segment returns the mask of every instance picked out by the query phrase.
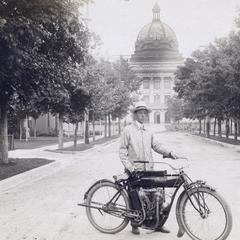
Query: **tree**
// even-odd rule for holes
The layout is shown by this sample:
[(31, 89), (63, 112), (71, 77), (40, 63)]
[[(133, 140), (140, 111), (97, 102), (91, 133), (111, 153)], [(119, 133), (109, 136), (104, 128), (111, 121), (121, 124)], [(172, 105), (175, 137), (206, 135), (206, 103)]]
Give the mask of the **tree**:
[(179, 124), (179, 121), (183, 119), (184, 115), (184, 104), (183, 100), (178, 98), (175, 96), (171, 98), (170, 98), (167, 103), (169, 113), (174, 122), (178, 122)]
[[(240, 118), (240, 104), (239, 106), (240, 98), (240, 85), (239, 81), (240, 77), (240, 67), (239, 69), (240, 59), (239, 55), (240, 53), (240, 31), (238, 30), (239, 31), (232, 32), (225, 41), (221, 49), (225, 56), (227, 68), (228, 76), (226, 79), (225, 90), (227, 93), (227, 95), (224, 101), (224, 103), (226, 107), (226, 114), (228, 118), (233, 118), (234, 120), (235, 132), (234, 130), (235, 140), (237, 140), (238, 133), (237, 128), (237, 123)], [(227, 136), (229, 132), (230, 131), (227, 131)], [(229, 126), (227, 126), (227, 129), (229, 129)]]
[(116, 84), (115, 94), (115, 98), (116, 104), (114, 111), (111, 113), (114, 118), (118, 118), (119, 122), (118, 126), (119, 128), (118, 132), (120, 133), (121, 132), (120, 125), (120, 119), (124, 117), (128, 114), (129, 107), (133, 104), (133, 102), (137, 100), (136, 98), (136, 94), (139, 89), (141, 84), (141, 80), (138, 76), (129, 65), (128, 61), (120, 57), (119, 61), (115, 62), (113, 66), (114, 70), (115, 77), (118, 84)]
[(63, 148), (63, 127), (64, 115), (70, 113), (71, 101), (71, 95), (74, 94), (75, 89), (80, 89), (82, 84), (81, 71), (78, 70), (84, 67), (84, 61), (85, 57), (88, 53), (89, 34), (87, 30), (81, 22), (79, 18), (78, 5), (76, 1), (69, 1), (59, 1), (52, 7), (51, 18), (51, 22), (47, 21), (44, 26), (49, 33), (49, 35), (41, 46), (40, 52), (44, 55), (49, 63), (49, 67), (46, 74), (47, 74), (53, 84), (49, 86), (50, 91), (45, 91), (41, 96), (41, 100), (39, 104), (45, 112), (49, 111), (54, 115), (58, 115), (59, 119), (59, 149)]
[(70, 108), (67, 114), (65, 114), (65, 121), (70, 123), (75, 124), (74, 137), (74, 147), (78, 146), (77, 145), (77, 135), (79, 126), (79, 122), (84, 120), (84, 112), (87, 105), (88, 107), (90, 100), (89, 94), (80, 87), (76, 87), (78, 88), (73, 89), (70, 96)]
[(184, 67), (179, 68), (177, 72), (177, 76), (178, 80), (176, 85), (176, 89), (180, 97), (184, 97), (183, 98), (190, 108), (188, 108), (188, 117), (201, 119), (206, 117), (207, 129), (207, 136), (210, 137), (210, 117), (217, 117), (220, 122), (225, 111), (226, 115), (226, 110), (224, 102), (226, 97), (228, 93), (224, 87), (229, 74), (228, 71), (228, 65), (226, 64), (226, 60), (223, 53), (219, 50), (221, 46), (221, 42), (219, 41), (218, 45), (211, 45), (211, 44), (202, 51), (196, 50), (192, 55), (192, 59), (187, 60)]
[(43, 36), (47, 34), (39, 25), (35, 24), (30, 20), (29, 15), (25, 10), (34, 2), (20, 1), (0, 1), (1, 22), (0, 29), (0, 49), (1, 53), (0, 64), (0, 117), (0, 150), (1, 154), (0, 158), (3, 163), (8, 163), (8, 141), (7, 137), (8, 133), (7, 121), (8, 117), (7, 116), (12, 102), (16, 101), (25, 104), (30, 101), (34, 92), (41, 91), (36, 82), (35, 77), (39, 71), (38, 65), (43, 59), (37, 55), (37, 49), (41, 46)]
[(67, 86), (71, 78), (68, 68), (70, 65), (74, 70), (76, 67), (76, 63), (83, 62), (84, 56), (87, 51), (88, 34), (83, 25), (79, 23), (78, 12), (78, 1), (54, 0), (50, 1), (44, 0), (24, 0), (20, 1), (14, 0), (0, 0), (0, 49), (1, 53), (0, 64), (0, 141), (1, 161), (8, 164), (7, 116), (10, 106), (14, 102), (21, 102), (22, 105), (27, 105), (34, 98), (39, 99), (39, 105), (46, 104), (44, 110), (51, 109), (54, 113), (57, 108), (62, 114), (62, 108), (58, 105), (62, 104), (66, 107), (69, 103), (69, 95), (65, 87)]

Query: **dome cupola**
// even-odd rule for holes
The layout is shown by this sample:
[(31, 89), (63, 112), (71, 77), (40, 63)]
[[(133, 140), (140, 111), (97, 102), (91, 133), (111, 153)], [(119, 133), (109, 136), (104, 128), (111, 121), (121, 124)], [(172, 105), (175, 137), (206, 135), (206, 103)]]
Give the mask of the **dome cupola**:
[(178, 44), (176, 36), (173, 30), (166, 24), (161, 21), (160, 16), (160, 6), (156, 3), (153, 8), (153, 17), (152, 22), (144, 26), (140, 31), (138, 35), (137, 40), (135, 44), (135, 53), (132, 57), (145, 57), (152, 58), (157, 60), (161, 59), (165, 57), (169, 58), (179, 56), (178, 49)]
[(160, 8), (158, 4), (156, 2), (155, 5), (153, 9), (153, 21), (160, 21)]

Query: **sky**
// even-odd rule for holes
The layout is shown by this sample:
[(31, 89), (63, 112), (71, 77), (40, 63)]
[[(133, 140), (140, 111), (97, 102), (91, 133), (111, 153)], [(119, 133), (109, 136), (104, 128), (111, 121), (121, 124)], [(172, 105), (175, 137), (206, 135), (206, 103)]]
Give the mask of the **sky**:
[(138, 34), (142, 27), (152, 21), (152, 9), (156, 1), (158, 2), (161, 10), (161, 21), (169, 25), (174, 31), (177, 37), (179, 46), (179, 50), (183, 57), (187, 57), (191, 55), (192, 51), (205, 46), (212, 42), (217, 38), (226, 36), (234, 27), (234, 19), (237, 15), (237, 9), (240, 8), (240, 0), (95, 0), (95, 3), (89, 4), (88, 8), (81, 10), (88, 13), (89, 20), (88, 25), (90, 30), (100, 36), (102, 43), (98, 50), (95, 54), (106, 59), (111, 59), (120, 55), (130, 55), (134, 53), (134, 45), (137, 38)]

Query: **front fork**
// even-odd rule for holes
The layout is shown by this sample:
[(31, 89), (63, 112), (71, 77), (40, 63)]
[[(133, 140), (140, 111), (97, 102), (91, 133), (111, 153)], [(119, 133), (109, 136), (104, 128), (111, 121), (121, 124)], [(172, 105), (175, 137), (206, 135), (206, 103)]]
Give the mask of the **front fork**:
[(182, 237), (184, 235), (185, 231), (185, 229), (180, 216), (182, 213), (180, 209), (181, 204), (186, 195), (186, 197), (187, 197), (196, 211), (198, 211), (202, 218), (206, 218), (210, 212), (210, 211), (204, 200), (203, 196), (200, 195), (200, 192), (196, 197), (194, 194), (194, 198), (196, 202), (196, 203), (193, 202), (191, 198), (190, 194), (193, 189), (197, 189), (197, 192), (200, 187), (204, 187), (209, 189), (213, 191), (215, 191), (214, 189), (207, 185), (206, 186), (206, 182), (199, 180), (198, 181), (190, 183), (191, 184), (185, 183), (187, 184), (183, 185), (184, 189), (178, 198), (176, 206), (176, 217), (179, 227), (179, 229), (177, 235), (178, 237)]

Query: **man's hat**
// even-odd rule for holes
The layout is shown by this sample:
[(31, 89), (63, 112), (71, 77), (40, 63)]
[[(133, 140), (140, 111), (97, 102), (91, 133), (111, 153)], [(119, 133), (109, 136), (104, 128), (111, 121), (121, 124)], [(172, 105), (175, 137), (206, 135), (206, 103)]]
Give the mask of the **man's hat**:
[(140, 110), (146, 110), (149, 114), (151, 111), (152, 110), (148, 108), (145, 102), (141, 101), (139, 102), (137, 102), (134, 107), (134, 109), (133, 107), (130, 111), (133, 113), (134, 113)]

